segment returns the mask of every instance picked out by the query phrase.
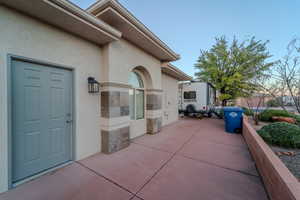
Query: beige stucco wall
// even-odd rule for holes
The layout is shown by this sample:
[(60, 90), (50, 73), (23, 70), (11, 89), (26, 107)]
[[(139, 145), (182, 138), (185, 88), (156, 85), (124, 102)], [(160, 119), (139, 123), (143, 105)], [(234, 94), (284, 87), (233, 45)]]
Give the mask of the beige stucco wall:
[(109, 44), (107, 48), (106, 46), (105, 48), (107, 52), (108, 50), (107, 61), (105, 61), (108, 65), (106, 81), (128, 84), (128, 80), (129, 74), (134, 68), (140, 66), (144, 67), (148, 71), (151, 76), (153, 85), (148, 85), (149, 88), (161, 89), (161, 62), (157, 59), (125, 40), (119, 40), (121, 41), (116, 41)]
[(162, 97), (163, 118), (162, 125), (166, 125), (176, 121), (178, 120), (178, 80), (174, 79), (174, 78), (163, 73), (162, 75), (162, 79), (163, 99)]
[(7, 190), (8, 174), (8, 124), (7, 116), (8, 112), (7, 89), (7, 54), (11, 54), (69, 66), (74, 68), (74, 74), (75, 78), (74, 83), (75, 90), (76, 124), (74, 122), (76, 138), (75, 136), (76, 145), (75, 158), (80, 159), (100, 151), (101, 138), (100, 137), (100, 104), (99, 95), (90, 95), (87, 91), (87, 77), (91, 75), (100, 80), (102, 59), (101, 52), (101, 48), (88, 42), (52, 27), (41, 23), (33, 19), (15, 12), (6, 8), (0, 6), (0, 92), (0, 185), (0, 192)]
[[(103, 60), (104, 72), (101, 77), (102, 81), (115, 82), (117, 83), (128, 84), (129, 76), (130, 73), (134, 68), (142, 66), (146, 71), (143, 77), (146, 90), (147, 89), (161, 89), (161, 62), (157, 59), (138, 48), (129, 42), (122, 39), (123, 40), (113, 42), (104, 47), (103, 50), (105, 56)], [(135, 121), (130, 121), (130, 138), (134, 138), (142, 135), (146, 133), (146, 120), (139, 120)], [(146, 79), (150, 77), (151, 80)], [(119, 126), (116, 123), (115, 126)], [(146, 118), (147, 113), (145, 113)]]

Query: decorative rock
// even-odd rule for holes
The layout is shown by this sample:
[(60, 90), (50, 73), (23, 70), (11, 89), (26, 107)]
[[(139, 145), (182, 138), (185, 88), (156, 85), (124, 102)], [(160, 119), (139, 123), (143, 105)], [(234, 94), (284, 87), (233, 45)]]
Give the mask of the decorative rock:
[(295, 122), (297, 121), (293, 118), (289, 117), (279, 117), (275, 116), (271, 118), (273, 119), (271, 120), (281, 122), (285, 122), (293, 124), (297, 123)]
[(291, 151), (283, 152), (278, 151), (277, 153), (276, 151), (276, 155), (279, 156), (285, 155), (286, 156), (295, 156), (296, 154), (296, 153)]

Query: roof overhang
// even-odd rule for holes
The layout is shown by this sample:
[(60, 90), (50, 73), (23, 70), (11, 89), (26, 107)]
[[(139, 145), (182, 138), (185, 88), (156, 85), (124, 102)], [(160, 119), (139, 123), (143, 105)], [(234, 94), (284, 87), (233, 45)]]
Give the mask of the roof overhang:
[(72, 3), (66, 0), (0, 0), (0, 4), (7, 6), (44, 22), (55, 26), (63, 30), (95, 43), (101, 45), (117, 40), (122, 36), (121, 32), (120, 32), (94, 16), (81, 9)]
[(100, 0), (88, 8), (87, 11), (117, 29), (123, 33), (122, 37), (134, 44), (163, 62), (168, 62), (177, 60), (181, 57), (172, 50), (162, 41), (155, 35), (143, 24), (137, 19), (125, 8), (116, 0)]
[(182, 71), (173, 65), (169, 63), (165, 63), (167, 64), (163, 64), (162, 68), (162, 72), (180, 81), (189, 81), (193, 80), (193, 78)]

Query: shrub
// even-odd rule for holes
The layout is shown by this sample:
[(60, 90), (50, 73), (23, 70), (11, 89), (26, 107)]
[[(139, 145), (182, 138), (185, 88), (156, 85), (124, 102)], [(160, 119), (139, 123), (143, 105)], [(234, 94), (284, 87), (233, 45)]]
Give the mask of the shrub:
[(222, 109), (224, 108), (220, 109), (218, 113), (220, 118), (223, 119), (224, 117), (224, 109)]
[(292, 114), (291, 114), (293, 118), (297, 121), (298, 125), (300, 122), (300, 115)]
[(257, 133), (268, 143), (277, 145), (290, 148), (300, 148), (300, 127), (296, 125), (287, 123), (285, 122), (277, 122), (265, 126), (261, 129)]
[(272, 100), (267, 101), (266, 105), (269, 107), (279, 107), (280, 106), (280, 102), (279, 104), (278, 100), (274, 99), (270, 99)]
[(296, 123), (300, 123), (300, 116), (298, 115), (296, 115), (287, 111), (283, 110), (273, 110), (269, 109), (271, 110), (265, 110), (259, 114), (259, 118), (261, 121), (272, 122), (272, 117), (276, 116), (285, 117), (289, 117), (293, 118), (298, 122)]
[(250, 109), (245, 107), (242, 107), (244, 111), (244, 114), (248, 116), (252, 116), (253, 114), (253, 110)]

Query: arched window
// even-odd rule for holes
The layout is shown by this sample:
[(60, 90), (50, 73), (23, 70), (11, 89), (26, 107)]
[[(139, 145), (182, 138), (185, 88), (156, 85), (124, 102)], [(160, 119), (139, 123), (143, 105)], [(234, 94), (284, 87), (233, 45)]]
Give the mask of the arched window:
[(129, 101), (130, 109), (130, 116), (132, 120), (135, 120), (144, 119), (145, 102), (144, 93), (144, 85), (143, 81), (139, 73), (133, 71), (133, 72), (130, 73), (129, 82), (129, 83), (132, 87), (132, 89), (130, 89), (129, 93), (130, 103)]
[(130, 75), (129, 79), (129, 83), (132, 87), (137, 88), (144, 88), (143, 81), (140, 75), (136, 72), (131, 72)]

